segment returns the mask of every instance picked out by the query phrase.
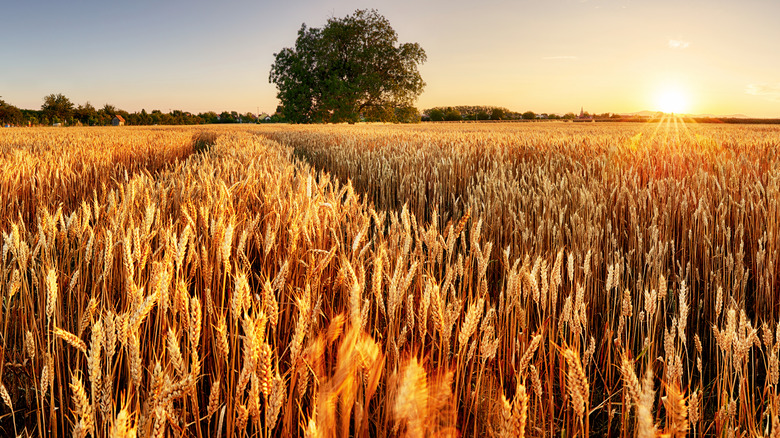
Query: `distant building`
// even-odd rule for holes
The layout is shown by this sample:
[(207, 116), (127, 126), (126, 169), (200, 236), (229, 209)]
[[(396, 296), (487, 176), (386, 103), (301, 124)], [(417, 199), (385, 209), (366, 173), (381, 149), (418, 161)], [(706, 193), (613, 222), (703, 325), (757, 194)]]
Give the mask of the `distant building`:
[(124, 126), (125, 124), (125, 119), (120, 115), (116, 115), (112, 120), (112, 125), (115, 126)]

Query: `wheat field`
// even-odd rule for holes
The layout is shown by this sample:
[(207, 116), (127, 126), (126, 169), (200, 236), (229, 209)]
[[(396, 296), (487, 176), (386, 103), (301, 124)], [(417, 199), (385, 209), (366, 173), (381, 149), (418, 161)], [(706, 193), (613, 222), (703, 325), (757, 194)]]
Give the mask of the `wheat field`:
[(659, 123), (425, 124), (421, 125), (44, 128), (0, 130), (0, 281), (2, 330), (0, 434), (4, 436), (148, 437), (407, 436), (780, 436), (778, 351), (780, 347), (780, 128), (763, 126), (697, 125), (668, 117)]

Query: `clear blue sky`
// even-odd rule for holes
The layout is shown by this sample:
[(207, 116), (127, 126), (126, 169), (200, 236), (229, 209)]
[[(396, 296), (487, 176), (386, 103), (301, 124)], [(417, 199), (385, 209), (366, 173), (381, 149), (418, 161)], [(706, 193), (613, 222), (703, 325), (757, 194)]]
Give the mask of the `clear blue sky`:
[(78, 105), (88, 101), (98, 108), (108, 103), (129, 111), (181, 109), (194, 112), (227, 110), (273, 112), (277, 104), (274, 85), (267, 83), (274, 52), (293, 45), (300, 23), (319, 28), (330, 16), (341, 17), (363, 8), (375, 8), (391, 21), (402, 42), (419, 42), (429, 57), (420, 70), (428, 85), (417, 103), (421, 109), (440, 105), (497, 105), (520, 111), (553, 112), (578, 111), (581, 106), (592, 112), (630, 112), (671, 106), (697, 113), (734, 114), (780, 117), (780, 1), (689, 1), (571, 0), (531, 1), (474, 0), (422, 1), (202, 1), (5, 1), (0, 13), (0, 97), (21, 108), (39, 108), (46, 94), (63, 93)]

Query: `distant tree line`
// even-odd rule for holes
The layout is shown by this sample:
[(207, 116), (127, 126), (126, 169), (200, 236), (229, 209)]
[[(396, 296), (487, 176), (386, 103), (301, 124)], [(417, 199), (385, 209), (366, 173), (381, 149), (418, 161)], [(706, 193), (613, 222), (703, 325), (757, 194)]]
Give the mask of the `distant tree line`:
[(517, 115), (505, 108), (488, 106), (456, 106), (452, 107), (437, 107), (429, 109), (423, 111), (422, 121), (444, 121), (477, 120), (509, 120), (516, 117)]
[[(165, 113), (159, 110), (148, 112), (144, 109), (131, 113), (108, 104), (98, 109), (89, 102), (76, 106), (64, 94), (51, 94), (45, 96), (40, 110), (22, 109), (6, 102), (0, 97), (0, 126), (45, 126), (55, 124), (61, 124), (67, 126), (111, 126), (114, 116), (121, 116), (125, 121), (125, 125), (185, 125), (231, 123), (272, 123), (295, 122), (284, 117), (284, 108), (281, 104), (273, 115), (248, 113), (242, 114), (236, 111), (225, 111), (218, 113), (211, 111), (196, 114), (180, 110), (171, 110)], [(398, 122), (437, 121), (535, 120), (539, 119), (554, 120), (596, 121), (607, 120), (639, 121), (655, 120), (636, 116), (623, 116), (613, 113), (591, 114), (585, 111), (580, 115), (570, 112), (562, 115), (550, 113), (515, 112), (502, 107), (488, 106), (460, 106), (438, 107), (427, 109), (420, 114), (415, 107), (410, 106), (391, 109), (396, 112), (393, 117), (378, 118), (362, 117), (362, 121), (394, 121)], [(700, 120), (706, 122), (744, 123), (749, 119), (732, 119), (714, 118)]]
[(257, 115), (250, 113), (242, 114), (236, 111), (225, 111), (218, 113), (211, 111), (196, 114), (179, 110), (170, 110), (166, 113), (159, 110), (148, 112), (144, 109), (139, 112), (130, 112), (117, 108), (113, 105), (107, 103), (101, 108), (96, 108), (89, 102), (77, 106), (68, 98), (62, 94), (51, 94), (45, 96), (40, 110), (21, 109), (0, 99), (0, 126), (34, 126), (58, 124), (69, 126), (104, 126), (111, 125), (115, 116), (121, 116), (124, 120), (126, 125), (186, 125), (224, 123), (250, 123), (282, 121), (279, 115), (269, 116), (262, 114)]
[(620, 118), (621, 116), (611, 113), (595, 114), (583, 113), (582, 117), (571, 112), (563, 115), (551, 113), (536, 113), (532, 111), (521, 112), (514, 112), (502, 107), (484, 106), (450, 106), (448, 107), (437, 107), (424, 110), (422, 114), (422, 121), (481, 121), (491, 120), (495, 121), (504, 120), (534, 120), (538, 119), (553, 120), (570, 120), (582, 118), (589, 119), (611, 119)]

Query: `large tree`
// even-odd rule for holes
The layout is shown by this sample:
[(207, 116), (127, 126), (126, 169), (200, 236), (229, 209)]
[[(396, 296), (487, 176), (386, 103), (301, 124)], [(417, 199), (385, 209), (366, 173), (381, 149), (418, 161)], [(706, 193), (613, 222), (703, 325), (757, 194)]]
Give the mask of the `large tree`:
[(44, 103), (41, 108), (44, 114), (53, 121), (68, 122), (73, 114), (74, 105), (67, 97), (62, 94), (51, 94), (44, 97)]
[(398, 43), (398, 36), (387, 19), (374, 10), (357, 10), (351, 16), (329, 19), (323, 28), (309, 28), (304, 23), (299, 31), (294, 48), (285, 48), (275, 55), (275, 61), (271, 69), (269, 80), (277, 86), (283, 114), (286, 120), (299, 123), (357, 121), (362, 117), (373, 120), (394, 121), (399, 108), (411, 107), (425, 85), (418, 71), (418, 65), (426, 60), (425, 51), (416, 43)]

